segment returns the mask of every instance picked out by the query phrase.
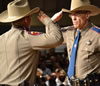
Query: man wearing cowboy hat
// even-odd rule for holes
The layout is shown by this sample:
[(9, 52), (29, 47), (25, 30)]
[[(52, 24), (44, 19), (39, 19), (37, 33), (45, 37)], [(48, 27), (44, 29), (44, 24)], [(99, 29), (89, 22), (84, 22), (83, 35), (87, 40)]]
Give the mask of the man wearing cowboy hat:
[(94, 16), (100, 13), (100, 9), (95, 6), (90, 4), (89, 0), (72, 0), (71, 5), (71, 10), (63, 9), (59, 12), (54, 15), (51, 19), (56, 22), (57, 21), (61, 19), (63, 11), (69, 13), (69, 17), (71, 18), (73, 24), (72, 26), (64, 27), (62, 29), (63, 36), (64, 40), (64, 44), (65, 43), (67, 47), (68, 55), (70, 62), (69, 60), (69, 65), (67, 73), (70, 81), (72, 85), (73, 86), (100, 86), (100, 28), (99, 28), (90, 22), (89, 19), (92, 16)]
[[(7, 32), (1, 35), (0, 36), (0, 73), (0, 86), (22, 86), (21, 83), (25, 81), (29, 83), (30, 84), (26, 86), (32, 86), (35, 78), (36, 73), (36, 69), (38, 65), (39, 59), (39, 50), (44, 49), (52, 48), (57, 46), (61, 44), (63, 40), (63, 38), (58, 26), (52, 22), (52, 20), (37, 7), (31, 10), (29, 7), (27, 0), (14, 0), (8, 4), (8, 10), (0, 14), (0, 22), (5, 23), (11, 23), (12, 25), (11, 29)], [(39, 16), (38, 17), (41, 22), (46, 26), (46, 33), (36, 33), (29, 31), (29, 30), (31, 23), (31, 15), (38, 12), (39, 12)]]

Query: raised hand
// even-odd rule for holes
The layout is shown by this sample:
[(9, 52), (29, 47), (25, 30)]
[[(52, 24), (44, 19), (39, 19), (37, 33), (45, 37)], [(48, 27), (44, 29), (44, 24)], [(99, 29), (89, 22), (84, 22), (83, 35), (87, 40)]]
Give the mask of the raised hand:
[(47, 18), (47, 15), (42, 11), (40, 11), (38, 15), (38, 19), (42, 22), (43, 21), (46, 16)]
[(52, 19), (52, 21), (56, 22), (60, 20), (61, 19), (63, 15), (61, 14), (64, 12), (61, 11), (53, 15), (51, 19)]

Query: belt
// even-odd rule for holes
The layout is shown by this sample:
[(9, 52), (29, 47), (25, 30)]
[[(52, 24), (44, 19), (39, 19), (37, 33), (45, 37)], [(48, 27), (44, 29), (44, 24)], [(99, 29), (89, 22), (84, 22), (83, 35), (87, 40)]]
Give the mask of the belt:
[(75, 78), (77, 79), (70, 79), (70, 84), (71, 82), (72, 86), (100, 86), (100, 74), (91, 74), (87, 75), (88, 76), (84, 79), (82, 80)]

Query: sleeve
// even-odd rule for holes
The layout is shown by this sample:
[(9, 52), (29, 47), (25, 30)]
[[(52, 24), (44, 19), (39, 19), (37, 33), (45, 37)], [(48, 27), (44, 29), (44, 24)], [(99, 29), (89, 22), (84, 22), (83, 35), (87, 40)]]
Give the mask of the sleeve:
[(67, 42), (66, 43), (67, 39), (66, 41), (67, 37), (67, 31), (69, 28), (69, 26), (65, 27), (62, 27), (61, 29), (63, 37), (63, 41), (64, 39), (63, 44), (66, 44)]
[(31, 45), (33, 49), (42, 49), (49, 48), (53, 48), (59, 45), (63, 42), (63, 38), (62, 34), (60, 30), (60, 27), (57, 27), (59, 26), (53, 23), (55, 22), (51, 21), (52, 20), (48, 17), (46, 17), (43, 21), (44, 26), (45, 24), (46, 33), (41, 34), (37, 35), (28, 35), (28, 38)]

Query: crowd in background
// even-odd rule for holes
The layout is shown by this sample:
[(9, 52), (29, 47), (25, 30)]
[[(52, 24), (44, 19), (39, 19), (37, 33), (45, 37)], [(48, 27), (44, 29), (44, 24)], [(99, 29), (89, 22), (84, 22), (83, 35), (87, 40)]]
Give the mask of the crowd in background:
[(40, 57), (40, 59), (37, 71), (35, 83), (33, 86), (70, 86), (70, 84), (68, 80), (67, 74), (66, 74), (68, 66), (68, 60), (66, 48), (64, 48), (64, 52), (55, 52), (55, 48), (51, 49), (50, 49), (47, 51), (41, 52)]

